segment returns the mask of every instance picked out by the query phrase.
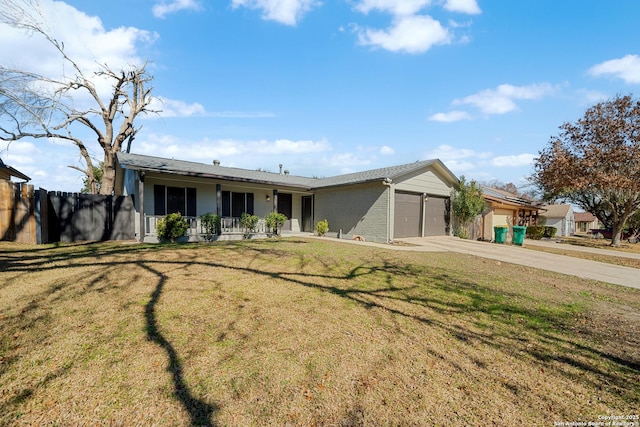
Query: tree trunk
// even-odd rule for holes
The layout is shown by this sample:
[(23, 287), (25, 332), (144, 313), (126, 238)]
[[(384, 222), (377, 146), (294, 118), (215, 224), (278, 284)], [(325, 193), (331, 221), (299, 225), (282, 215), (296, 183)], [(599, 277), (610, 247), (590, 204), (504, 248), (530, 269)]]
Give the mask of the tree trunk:
[(617, 222), (613, 224), (612, 235), (612, 240), (610, 244), (610, 246), (615, 247), (619, 247), (621, 244), (622, 234), (624, 223), (621, 224)]
[(106, 158), (109, 157), (105, 155), (104, 161), (102, 181), (101, 183), (100, 194), (103, 195), (112, 195), (114, 190), (115, 180), (115, 174), (114, 155), (110, 159)]

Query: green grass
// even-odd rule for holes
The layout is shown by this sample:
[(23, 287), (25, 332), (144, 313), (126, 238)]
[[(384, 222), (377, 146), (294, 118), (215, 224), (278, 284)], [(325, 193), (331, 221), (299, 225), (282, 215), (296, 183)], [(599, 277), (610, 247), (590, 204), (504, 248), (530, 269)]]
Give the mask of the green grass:
[(113, 425), (487, 425), (552, 425), (556, 421), (596, 421), (601, 414), (634, 414), (640, 406), (640, 291), (457, 254), (399, 252), (331, 241), (286, 239), (194, 245), (146, 245), (110, 243), (37, 247), (0, 243), (0, 425)]

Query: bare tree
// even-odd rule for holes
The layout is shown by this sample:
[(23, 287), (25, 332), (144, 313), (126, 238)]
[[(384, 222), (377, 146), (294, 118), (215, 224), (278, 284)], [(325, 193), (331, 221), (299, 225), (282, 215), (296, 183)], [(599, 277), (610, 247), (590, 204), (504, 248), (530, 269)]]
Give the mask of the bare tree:
[(604, 224), (609, 224), (612, 228), (613, 234), (611, 246), (620, 246), (622, 231), (630, 217), (640, 210), (640, 102), (627, 95), (599, 103), (587, 110), (583, 118), (574, 123), (563, 123), (560, 134), (551, 138), (548, 145), (535, 160), (535, 174), (531, 177), (548, 199), (559, 198), (572, 202), (598, 217)]
[[(0, 22), (43, 38), (56, 49), (64, 63), (71, 66), (72, 76), (68, 77), (52, 78), (25, 70), (10, 68), (0, 64), (0, 140), (7, 142), (15, 141), (25, 138), (51, 138), (69, 141), (77, 147), (86, 167), (68, 166), (83, 173), (87, 183), (94, 193), (109, 194), (113, 192), (115, 180), (115, 155), (125, 147), (128, 152), (140, 127), (136, 128), (133, 123), (139, 114), (153, 112), (149, 107), (152, 100), (150, 84), (153, 78), (146, 69), (147, 64), (134, 65), (125, 70), (113, 70), (106, 64), (97, 64), (99, 70), (89, 73), (83, 70), (75, 60), (66, 54), (63, 42), (55, 39), (47, 32), (42, 10), (36, 0), (0, 0)], [(95, 137), (100, 148), (103, 152), (103, 175), (99, 190), (95, 180), (94, 163), (88, 145), (76, 135), (87, 130)], [(99, 94), (97, 82), (109, 81), (112, 89), (107, 96)], [(91, 99), (90, 106), (80, 107), (74, 100), (80, 94)]]

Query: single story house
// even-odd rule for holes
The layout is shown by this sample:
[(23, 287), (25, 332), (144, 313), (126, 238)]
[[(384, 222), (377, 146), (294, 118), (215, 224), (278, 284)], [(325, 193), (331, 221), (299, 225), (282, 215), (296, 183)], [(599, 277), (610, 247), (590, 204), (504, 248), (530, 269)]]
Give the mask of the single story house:
[(495, 240), (494, 226), (507, 226), (509, 229), (507, 239), (512, 239), (512, 228), (514, 225), (525, 226), (536, 225), (540, 214), (540, 207), (531, 201), (519, 197), (506, 191), (488, 187), (482, 187), (483, 197), (486, 203), (486, 209), (481, 215), (477, 217), (473, 227), (473, 231), (472, 238), (490, 241)]
[(331, 234), (348, 239), (358, 236), (377, 242), (390, 242), (397, 238), (436, 235), (447, 235), (451, 234), (450, 202), (451, 192), (459, 183), (457, 177), (439, 160), (429, 160), (325, 178), (313, 178), (293, 175), (286, 171), (278, 173), (221, 166), (219, 161), (207, 164), (121, 152), (117, 154), (115, 195), (132, 195), (134, 199), (137, 239), (141, 241), (156, 241), (155, 222), (167, 213), (179, 212), (188, 218), (191, 224), (189, 239), (195, 241), (202, 239), (202, 230), (198, 218), (205, 213), (214, 213), (222, 218), (222, 236), (239, 232), (238, 220), (242, 212), (263, 217), (271, 212), (280, 212), (288, 218), (282, 231), (301, 232), (314, 232), (316, 222), (327, 219)]
[(600, 229), (600, 224), (598, 219), (592, 214), (588, 212), (574, 212), (575, 230), (576, 233), (587, 234), (591, 233), (591, 230), (595, 230)]
[(575, 232), (575, 225), (574, 212), (571, 205), (567, 204), (553, 204), (549, 205), (544, 205), (545, 213), (543, 214), (546, 218), (546, 226), (551, 226), (556, 228), (557, 230), (556, 236), (572, 236)]

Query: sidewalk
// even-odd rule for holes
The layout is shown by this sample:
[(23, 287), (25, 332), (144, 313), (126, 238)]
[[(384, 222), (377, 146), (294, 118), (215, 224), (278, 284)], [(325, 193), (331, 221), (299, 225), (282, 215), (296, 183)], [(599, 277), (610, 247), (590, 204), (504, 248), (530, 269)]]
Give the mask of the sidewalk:
[[(585, 279), (598, 281), (640, 289), (640, 269), (620, 266), (611, 264), (544, 252), (525, 248), (529, 244), (533, 245), (532, 241), (526, 239), (524, 247), (458, 239), (457, 237), (441, 236), (431, 237), (398, 239), (408, 245), (391, 245), (345, 240), (336, 240), (340, 242), (371, 246), (393, 250), (427, 252), (440, 252), (444, 251), (462, 253), (485, 258), (492, 259), (507, 263), (517, 264), (574, 276)], [(578, 248), (570, 245), (562, 245), (562, 249), (600, 253), (612, 256), (623, 256), (633, 258), (640, 258), (637, 254), (613, 254), (609, 251), (602, 249)], [(538, 242), (542, 245), (552, 245), (557, 248), (559, 244), (548, 242)]]

